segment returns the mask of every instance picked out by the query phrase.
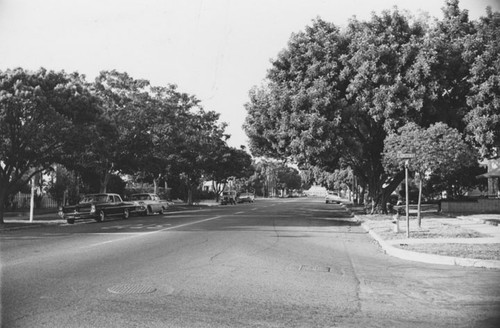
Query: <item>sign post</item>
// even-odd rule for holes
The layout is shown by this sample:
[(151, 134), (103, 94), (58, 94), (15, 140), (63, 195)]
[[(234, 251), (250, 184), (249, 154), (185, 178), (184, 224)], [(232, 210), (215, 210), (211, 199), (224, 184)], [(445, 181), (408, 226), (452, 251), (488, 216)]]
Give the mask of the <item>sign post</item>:
[(406, 222), (407, 238), (410, 238), (410, 232), (409, 211), (409, 194), (408, 177), (408, 173), (409, 161), (410, 159), (415, 157), (415, 153), (398, 153), (397, 156), (398, 158), (405, 159), (405, 186), (406, 202), (405, 206), (406, 214)]
[(34, 201), (35, 183), (35, 179), (33, 176), (31, 179), (31, 189), (30, 206), (30, 214), (29, 219), (30, 223), (33, 222), (34, 210)]

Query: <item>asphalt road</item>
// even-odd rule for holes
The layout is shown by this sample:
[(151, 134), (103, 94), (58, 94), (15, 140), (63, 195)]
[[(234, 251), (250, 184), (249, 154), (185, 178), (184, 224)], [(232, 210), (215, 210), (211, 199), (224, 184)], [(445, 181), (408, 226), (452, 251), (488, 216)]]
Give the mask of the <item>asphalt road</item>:
[(361, 227), (350, 221), (346, 211), (340, 206), (313, 199), (287, 199), (283, 200), (261, 200), (251, 204), (210, 208), (203, 210), (72, 225), (48, 226), (0, 233), (2, 327), (300, 327), (500, 327), (500, 270), (419, 264), (387, 256)]

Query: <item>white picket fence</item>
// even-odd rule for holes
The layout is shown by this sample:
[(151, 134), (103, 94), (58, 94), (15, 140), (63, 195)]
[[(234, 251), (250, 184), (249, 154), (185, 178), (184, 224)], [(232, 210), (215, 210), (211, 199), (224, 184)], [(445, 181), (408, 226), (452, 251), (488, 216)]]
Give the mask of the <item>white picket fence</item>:
[[(17, 208), (29, 208), (30, 206), (31, 196), (32, 195), (28, 194), (19, 193), (14, 196), (14, 201), (16, 204)], [(45, 194), (42, 198), (41, 204), (41, 208), (57, 208), (57, 201), (53, 199), (50, 195)]]

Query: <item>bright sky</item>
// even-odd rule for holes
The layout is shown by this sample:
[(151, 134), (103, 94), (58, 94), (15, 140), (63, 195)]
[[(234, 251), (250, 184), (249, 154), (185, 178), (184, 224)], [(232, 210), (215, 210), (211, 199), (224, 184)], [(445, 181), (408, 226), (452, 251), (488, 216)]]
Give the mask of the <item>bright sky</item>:
[[(154, 85), (177, 84), (180, 91), (194, 95), (201, 100), (204, 108), (221, 113), (221, 120), (229, 124), (226, 131), (232, 135), (229, 144), (235, 147), (248, 144), (242, 128), (246, 114), (243, 104), (248, 101), (248, 92), (253, 86), (261, 83), (270, 67), (270, 62), (286, 45), (291, 33), (302, 31), (316, 16), (344, 27), (349, 18), (368, 19), (372, 11), (379, 12), (397, 5), (399, 9), (406, 9), (418, 15), (419, 11), (428, 12), (431, 16), (442, 18), (443, 0), (215, 0), (0, 0), (0, 70), (17, 67), (34, 70), (43, 67), (54, 70), (76, 71), (86, 75), (90, 82), (100, 71), (115, 69), (126, 72), (135, 78), (146, 78)], [(469, 10), (470, 18), (475, 19), (484, 15), (486, 6), (490, 5), (496, 11), (500, 11), (500, 0), (460, 0), (460, 8)]]

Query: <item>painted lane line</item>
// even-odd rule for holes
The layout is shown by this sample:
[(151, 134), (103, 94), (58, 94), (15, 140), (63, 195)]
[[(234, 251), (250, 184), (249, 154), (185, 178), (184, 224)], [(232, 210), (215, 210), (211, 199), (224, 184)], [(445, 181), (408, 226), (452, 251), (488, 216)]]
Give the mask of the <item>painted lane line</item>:
[(99, 233), (94, 233), (94, 235), (108, 235), (106, 236), (113, 235), (140, 235), (145, 233), (143, 232), (97, 232)]
[(209, 218), (205, 219), (187, 223), (162, 229), (153, 231), (133, 234), (126, 237), (121, 238), (103, 242), (101, 242), (81, 247), (79, 248), (82, 249), (89, 248), (99, 246), (118, 241), (126, 240), (132, 238), (140, 236), (144, 236), (154, 234), (165, 231), (167, 231), (192, 225), (194, 225), (200, 223), (218, 219), (224, 217), (222, 216), (216, 216)]
[[(115, 233), (113, 234), (126, 235), (126, 237), (106, 241), (74, 248), (72, 249), (66, 249), (66, 251), (77, 251), (104, 245), (119, 241), (127, 240), (133, 238), (152, 234), (175, 229), (213, 220), (215, 220), (224, 217), (222, 216), (218, 216), (183, 224), (170, 227), (159, 230), (141, 233), (141, 232), (130, 233), (124, 232)], [(2, 267), (9, 267), (23, 264), (27, 262), (33, 261), (33, 257), (27, 257), (20, 259), (12, 260), (11, 262), (7, 262), (3, 259)], [(97, 231), (96, 235), (109, 235), (112, 233), (98, 232)], [(37, 259), (41, 259), (38, 256)]]

